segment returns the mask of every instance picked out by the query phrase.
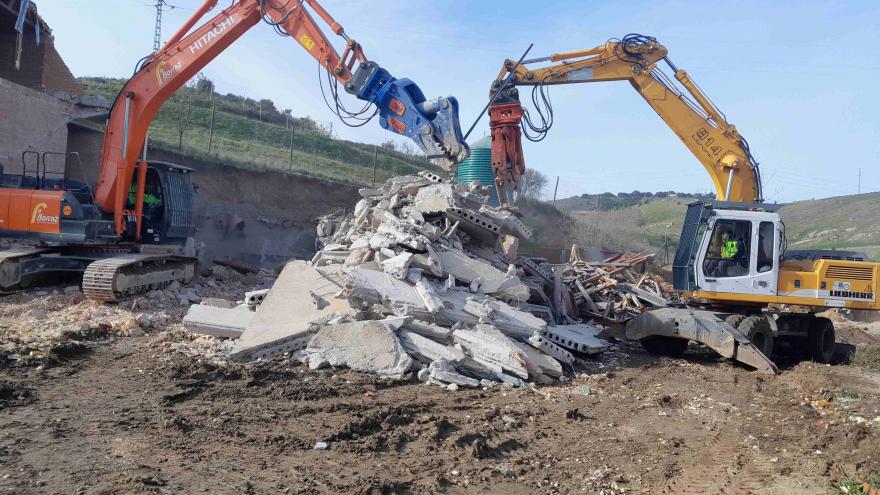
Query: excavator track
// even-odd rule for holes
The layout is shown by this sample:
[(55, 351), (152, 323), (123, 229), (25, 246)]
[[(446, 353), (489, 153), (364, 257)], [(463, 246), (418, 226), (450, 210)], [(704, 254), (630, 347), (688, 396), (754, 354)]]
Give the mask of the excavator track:
[(192, 279), (195, 272), (196, 260), (188, 257), (150, 254), (126, 254), (92, 262), (83, 273), (82, 289), (85, 296), (90, 299), (105, 302), (118, 301), (128, 296), (163, 287), (173, 281), (187, 282)]

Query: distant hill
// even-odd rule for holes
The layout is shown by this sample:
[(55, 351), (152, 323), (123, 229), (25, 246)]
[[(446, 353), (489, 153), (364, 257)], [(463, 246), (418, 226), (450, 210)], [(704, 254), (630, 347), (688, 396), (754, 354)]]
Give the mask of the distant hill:
[(630, 193), (621, 192), (617, 193), (588, 194), (557, 200), (556, 205), (559, 209), (573, 211), (606, 210), (613, 210), (635, 206), (657, 199), (676, 198), (689, 200), (700, 199), (713, 199), (714, 195), (697, 194), (671, 191), (657, 192), (658, 193), (634, 191)]
[[(376, 159), (376, 183), (393, 176), (415, 173), (425, 169), (438, 170), (421, 156), (412, 156), (394, 149), (391, 142), (378, 146), (332, 138), (330, 130), (306, 117), (294, 117), (290, 111), (279, 111), (271, 100), (258, 100), (231, 94), (223, 95), (214, 91), (211, 83), (204, 84), (200, 81), (197, 87), (182, 88), (162, 108), (150, 128), (151, 145), (205, 161), (215, 161), (244, 169), (269, 169), (327, 179), (350, 184), (371, 184)], [(124, 79), (89, 77), (79, 79), (87, 94), (104, 96), (112, 102), (124, 84)], [(212, 107), (214, 107), (214, 135), (210, 137)], [(182, 144), (179, 130), (183, 130)], [(209, 140), (212, 150), (208, 154)]]
[[(650, 249), (661, 254), (661, 260), (665, 243), (670, 261), (675, 249), (686, 207), (694, 198), (671, 197), (655, 198), (641, 198), (637, 204), (627, 207), (596, 210), (596, 199), (585, 210), (576, 207), (583, 199), (578, 197), (557, 201), (557, 206), (575, 220), (574, 235), (584, 242), (592, 241), (592, 245), (624, 250)], [(796, 202), (783, 206), (779, 212), (785, 224), (789, 249), (815, 248), (865, 251), (873, 259), (880, 259), (880, 216), (876, 215), (880, 207), (880, 193), (865, 194)]]

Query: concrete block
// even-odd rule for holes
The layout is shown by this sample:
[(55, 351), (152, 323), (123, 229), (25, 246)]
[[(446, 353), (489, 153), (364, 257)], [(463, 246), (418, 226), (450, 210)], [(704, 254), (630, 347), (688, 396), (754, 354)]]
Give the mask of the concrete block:
[(244, 302), (248, 307), (253, 308), (260, 305), (264, 300), (270, 289), (263, 289), (259, 290), (251, 291), (245, 293), (245, 297)]
[(444, 383), (473, 388), (478, 388), (480, 385), (480, 381), (460, 374), (446, 359), (440, 359), (433, 362), (429, 365), (429, 379)]
[(344, 260), (343, 265), (344, 268), (361, 265), (373, 258), (373, 250), (368, 247), (359, 247), (351, 250), (349, 256)]
[(413, 254), (409, 252), (404, 252), (388, 258), (382, 262), (383, 271), (388, 274), (398, 279), (403, 280), (406, 278)]
[(419, 278), (415, 283), (415, 289), (428, 310), (433, 314), (439, 313), (444, 307), (443, 302), (434, 288), (432, 283), (423, 278)]
[(397, 331), (397, 333), (399, 339), (405, 350), (417, 359), (423, 362), (428, 363), (441, 359), (452, 362), (456, 362), (466, 358), (462, 350), (450, 345), (445, 345), (403, 328)]
[(434, 184), (419, 189), (412, 206), (421, 213), (426, 214), (444, 213), (448, 209), (456, 206), (454, 190), (452, 184)]
[(453, 330), (453, 341), (462, 345), (469, 357), (482, 364), (484, 363), (491, 368), (496, 367), (525, 379), (529, 377), (526, 365), (526, 356), (511, 340), (492, 325), (477, 324), (470, 330), (465, 329)]
[(205, 305), (192, 305), (184, 316), (183, 325), (188, 331), (199, 334), (231, 338), (239, 338), (250, 323), (255, 314), (246, 307), (234, 308), (223, 308)]
[(315, 254), (311, 261), (312, 266), (325, 266), (330, 264), (343, 263), (351, 253), (347, 250), (325, 251), (322, 250)]
[(219, 298), (205, 298), (199, 303), (202, 305), (219, 308), (230, 309), (236, 308), (238, 305), (235, 301)]
[(610, 344), (606, 341), (597, 337), (602, 330), (594, 326), (586, 324), (577, 324), (575, 325), (566, 325), (548, 326), (541, 334), (545, 339), (551, 341), (560, 346), (579, 352), (586, 354), (594, 354), (606, 351)]
[[(353, 315), (354, 313), (346, 300), (336, 299), (335, 295), (342, 287), (340, 267), (321, 269), (311, 266), (302, 261), (292, 261), (286, 265), (232, 350), (231, 356), (236, 359), (249, 360), (273, 356), (298, 350), (304, 347), (316, 329), (311, 323), (337, 315)], [(321, 309), (317, 308), (310, 293), (317, 295), (327, 301), (328, 305)]]
[(392, 329), (381, 321), (370, 320), (345, 323), (323, 325), (309, 341), (306, 350), (308, 354), (316, 353), (332, 366), (346, 366), (352, 369), (396, 377), (401, 376), (413, 366), (413, 360), (406, 352)]
[(422, 171), (417, 174), (421, 177), (435, 184), (439, 184), (444, 182), (444, 179), (440, 176), (431, 172), (427, 171)]

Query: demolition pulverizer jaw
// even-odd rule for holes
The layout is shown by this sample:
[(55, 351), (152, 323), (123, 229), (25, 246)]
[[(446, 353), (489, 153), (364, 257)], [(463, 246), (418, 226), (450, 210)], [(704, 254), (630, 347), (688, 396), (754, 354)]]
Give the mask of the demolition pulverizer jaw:
[(429, 159), (447, 171), (468, 157), (470, 152), (461, 132), (458, 111), (458, 102), (454, 97), (440, 98), (428, 101), (418, 86), (409, 79), (396, 79), (387, 71), (374, 62), (367, 61), (357, 68), (350, 83), (345, 86), (346, 91), (362, 100), (375, 104), (379, 108), (380, 125), (384, 128), (408, 137), (416, 142)]

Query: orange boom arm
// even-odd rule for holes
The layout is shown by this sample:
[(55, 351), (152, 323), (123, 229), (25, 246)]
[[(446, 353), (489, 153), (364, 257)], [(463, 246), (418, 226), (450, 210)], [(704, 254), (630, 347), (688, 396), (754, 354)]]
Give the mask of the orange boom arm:
[[(146, 58), (118, 95), (111, 111), (104, 139), (100, 175), (95, 194), (96, 202), (107, 213), (113, 213), (116, 234), (121, 237), (128, 225), (136, 226), (136, 238), (140, 239), (145, 178), (147, 165), (139, 159), (150, 124), (164, 102), (211, 61), (262, 19), (281, 33), (292, 37), (351, 93), (377, 105), (381, 125), (415, 140), (430, 158), (457, 162), (467, 157), (467, 149), (458, 127), (457, 102), (451, 97), (428, 102), (413, 83), (405, 79), (398, 80), (365, 57), (360, 45), (346, 36), (342, 27), (314, 0), (239, 0), (193, 31), (197, 23), (217, 5), (217, 0), (207, 0), (166, 44), (162, 49)], [(339, 55), (305, 6), (310, 7), (336, 34), (346, 40), (345, 50)], [(139, 170), (134, 210), (127, 210), (126, 205), (135, 170)], [(359, 80), (353, 80), (353, 67), (357, 61)], [(401, 120), (411, 124), (400, 127)]]

